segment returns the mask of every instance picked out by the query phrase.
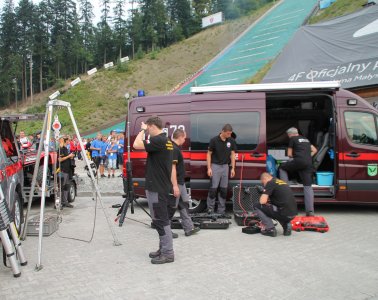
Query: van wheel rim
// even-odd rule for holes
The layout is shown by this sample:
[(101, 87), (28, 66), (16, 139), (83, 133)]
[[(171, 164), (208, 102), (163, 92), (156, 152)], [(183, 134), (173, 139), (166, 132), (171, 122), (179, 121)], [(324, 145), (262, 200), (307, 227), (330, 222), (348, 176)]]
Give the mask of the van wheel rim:
[(199, 200), (194, 199), (190, 199), (189, 202), (189, 209), (193, 209), (199, 206), (200, 202)]
[(15, 211), (14, 222), (18, 231), (19, 227), (20, 229), (21, 219), (21, 212), (20, 208), (19, 203), (17, 200), (15, 203)]
[(73, 185), (70, 186), (70, 192), (69, 190), (70, 194), (70, 198), (73, 200), (75, 197), (75, 189)]

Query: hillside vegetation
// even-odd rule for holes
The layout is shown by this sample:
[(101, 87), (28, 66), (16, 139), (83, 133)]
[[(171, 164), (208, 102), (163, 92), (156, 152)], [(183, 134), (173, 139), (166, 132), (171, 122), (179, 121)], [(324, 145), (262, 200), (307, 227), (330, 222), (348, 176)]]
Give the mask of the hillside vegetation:
[[(309, 24), (313, 24), (329, 20), (338, 17), (354, 12), (360, 9), (362, 9), (362, 5), (366, 4), (368, 0), (356, 0), (352, 1), (348, 0), (338, 0), (331, 5), (331, 6), (327, 8), (322, 10), (318, 10), (316, 14), (311, 17), (308, 22)], [(264, 77), (268, 72), (273, 64), (273, 61), (271, 61), (252, 77), (247, 83), (259, 83)]]
[[(139, 53), (139, 58), (108, 70), (101, 70), (91, 77), (87, 76), (81, 76), (82, 82), (69, 90), (69, 80), (59, 89), (63, 94), (59, 99), (70, 102), (80, 131), (84, 134), (100, 128), (104, 128), (118, 120), (122, 122), (127, 111), (127, 105), (124, 96), (126, 92), (135, 96), (140, 89), (145, 90), (147, 95), (159, 95), (167, 93), (180, 82), (197, 71), (207, 63), (273, 5), (269, 4), (248, 16), (207, 29), (190, 38), (166, 48), (143, 55)], [(45, 112), (45, 108), (49, 95), (53, 93), (56, 89), (51, 89), (34, 97), (34, 105), (30, 107), (28, 103), (20, 104), (18, 111), (25, 113), (38, 113)], [(73, 129), (68, 115), (64, 109), (58, 112), (64, 132), (72, 133)], [(42, 122), (20, 123), (19, 128), (31, 133), (41, 129)], [(16, 113), (15, 108), (11, 107), (0, 114)]]

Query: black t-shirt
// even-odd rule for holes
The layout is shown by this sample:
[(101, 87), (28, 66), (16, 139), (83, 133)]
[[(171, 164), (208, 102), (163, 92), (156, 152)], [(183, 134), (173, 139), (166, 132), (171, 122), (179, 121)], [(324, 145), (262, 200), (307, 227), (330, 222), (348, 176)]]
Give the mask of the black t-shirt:
[(297, 215), (297, 205), (295, 199), (291, 190), (289, 186), (286, 182), (276, 178), (273, 178), (266, 184), (264, 194), (268, 195), (270, 203), (277, 207), (280, 214), (286, 216), (293, 216)]
[(156, 192), (168, 194), (172, 190), (171, 175), (172, 168), (173, 148), (172, 142), (166, 137), (165, 133), (161, 133), (161, 134), (150, 138), (149, 140), (143, 140), (146, 152), (148, 153), (146, 167), (146, 182), (145, 189), (152, 192)]
[(230, 164), (231, 160), (231, 151), (236, 151), (236, 144), (233, 138), (228, 138), (224, 141), (221, 139), (219, 135), (211, 139), (209, 145), (208, 150), (212, 152), (211, 158), (211, 162), (215, 164), (223, 165), (224, 164)]
[(302, 136), (298, 135), (290, 138), (288, 147), (293, 149), (293, 158), (297, 160), (311, 164), (312, 163), (311, 150), (311, 145), (310, 141), (306, 138)]
[(176, 164), (177, 183), (181, 185), (185, 183), (185, 168), (183, 156), (180, 148), (176, 143), (172, 142), (174, 148), (173, 151), (173, 163)]
[[(62, 172), (70, 174), (71, 170), (71, 160), (70, 158), (60, 162), (60, 168)], [(68, 149), (64, 146), (62, 147), (60, 147), (59, 151), (60, 155), (60, 159), (61, 158), (65, 157), (69, 155), (69, 153)]]

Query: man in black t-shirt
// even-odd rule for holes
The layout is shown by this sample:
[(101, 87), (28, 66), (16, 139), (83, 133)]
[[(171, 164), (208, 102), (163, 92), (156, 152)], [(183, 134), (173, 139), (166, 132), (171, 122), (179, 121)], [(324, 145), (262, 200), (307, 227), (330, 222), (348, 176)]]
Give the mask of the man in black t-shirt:
[(277, 220), (283, 228), (283, 234), (287, 236), (291, 235), (291, 225), (290, 221), (297, 215), (297, 204), (290, 188), (285, 181), (275, 178), (267, 172), (261, 174), (260, 180), (264, 187), (264, 191), (260, 198), (259, 203), (255, 207), (258, 215), (260, 218), (265, 228), (260, 231), (264, 235), (275, 237), (277, 233), (272, 220), (273, 219)]
[(71, 161), (74, 156), (74, 154), (73, 153), (69, 154), (69, 152), (66, 146), (69, 142), (69, 141), (68, 137), (61, 137), (59, 140), (60, 147), (59, 148), (59, 166), (60, 172), (58, 173), (60, 186), (62, 193), (61, 203), (62, 207), (68, 207), (73, 208), (73, 205), (68, 202), (68, 188), (67, 184), (71, 176), (72, 169), (71, 166)]
[(308, 139), (298, 134), (298, 130), (293, 127), (286, 131), (290, 140), (287, 152), (287, 155), (293, 159), (285, 163), (281, 164), (279, 172), (281, 179), (289, 183), (288, 172), (298, 172), (303, 184), (304, 192), (304, 199), (306, 214), (308, 216), (314, 216), (314, 194), (312, 186), (312, 176), (314, 171), (312, 161), (312, 156), (316, 154), (317, 150), (309, 141)]
[[(141, 129), (136, 138), (133, 145), (135, 149), (144, 149), (147, 153), (145, 188), (149, 207), (152, 218), (152, 222), (158, 232), (160, 241), (158, 250), (150, 253), (151, 263), (156, 264), (160, 264), (169, 263), (174, 261), (174, 256), (172, 236), (172, 232), (170, 226), (170, 221), (168, 212), (169, 196), (172, 190), (171, 174), (172, 170), (173, 148), (172, 142), (168, 138), (162, 129), (163, 127), (160, 117), (150, 117), (146, 122), (141, 124)], [(146, 140), (144, 138), (147, 130), (150, 138)]]
[(211, 180), (211, 185), (208, 196), (207, 201), (208, 212), (210, 213), (214, 211), (215, 201), (217, 194), (218, 187), (220, 187), (220, 191), (218, 197), (219, 203), (217, 212), (221, 214), (225, 214), (225, 205), (227, 194), (228, 184), (229, 167), (231, 163), (231, 171), (230, 175), (232, 179), (235, 175), (235, 158), (236, 144), (234, 140), (231, 136), (233, 130), (231, 124), (225, 124), (222, 129), (221, 133), (210, 140), (207, 155), (207, 173)]
[(181, 223), (185, 233), (185, 236), (190, 236), (201, 229), (198, 227), (194, 227), (192, 220), (188, 213), (189, 205), (189, 196), (185, 184), (185, 168), (183, 156), (181, 152), (180, 146), (184, 144), (186, 137), (185, 131), (181, 129), (176, 129), (172, 135), (173, 151), (173, 160), (171, 181), (172, 181), (174, 195), (173, 198), (173, 204), (170, 208), (170, 218), (171, 220), (178, 206), (182, 223)]

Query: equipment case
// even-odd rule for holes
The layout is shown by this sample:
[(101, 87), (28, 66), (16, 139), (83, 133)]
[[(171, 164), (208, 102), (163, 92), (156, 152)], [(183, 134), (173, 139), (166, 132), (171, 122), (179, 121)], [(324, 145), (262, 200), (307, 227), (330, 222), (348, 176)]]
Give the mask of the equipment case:
[(323, 233), (329, 231), (329, 227), (324, 217), (320, 216), (313, 216), (309, 217), (305, 216), (296, 216), (292, 221), (291, 219), (292, 230), (298, 231), (314, 231)]

